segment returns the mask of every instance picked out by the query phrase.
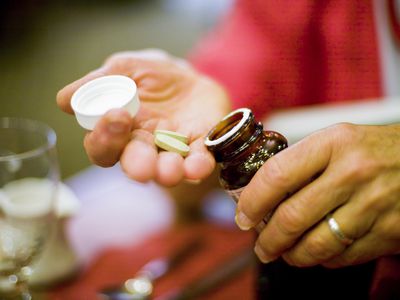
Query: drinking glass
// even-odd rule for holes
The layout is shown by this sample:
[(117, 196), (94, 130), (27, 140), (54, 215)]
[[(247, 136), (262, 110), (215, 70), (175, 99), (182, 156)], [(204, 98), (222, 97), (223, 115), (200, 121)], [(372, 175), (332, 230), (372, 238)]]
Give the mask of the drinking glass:
[(59, 179), (59, 170), (56, 155), (56, 133), (46, 125), (38, 121), (20, 118), (0, 118), (0, 299), (31, 299), (27, 284), (27, 280), (31, 272), (30, 265), (39, 255), (55, 223), (54, 210), (56, 190)]

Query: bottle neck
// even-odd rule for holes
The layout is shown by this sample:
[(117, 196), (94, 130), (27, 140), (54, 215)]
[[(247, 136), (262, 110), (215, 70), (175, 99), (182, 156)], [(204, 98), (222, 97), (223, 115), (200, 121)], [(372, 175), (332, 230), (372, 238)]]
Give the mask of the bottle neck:
[(252, 145), (263, 132), (263, 125), (255, 120), (253, 113), (248, 109), (238, 109), (225, 117), (217, 126), (212, 129), (206, 138), (205, 143), (208, 149), (214, 156), (217, 162), (227, 162), (232, 160), (237, 157)]

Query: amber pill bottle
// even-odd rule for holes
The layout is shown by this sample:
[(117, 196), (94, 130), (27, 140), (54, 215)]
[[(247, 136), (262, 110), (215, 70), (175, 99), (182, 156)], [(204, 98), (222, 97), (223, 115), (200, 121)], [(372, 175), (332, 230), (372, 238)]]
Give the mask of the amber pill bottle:
[[(273, 131), (264, 131), (262, 123), (258, 122), (249, 108), (242, 108), (234, 111), (226, 116), (210, 131), (205, 140), (205, 145), (215, 158), (220, 167), (220, 173), (219, 177), (221, 186), (231, 195), (233, 199), (237, 202), (243, 189), (266, 160), (287, 147), (287, 141), (285, 137), (278, 133)], [(255, 230), (260, 231), (265, 224), (261, 224), (266, 221), (267, 216), (264, 221), (257, 226)]]
[[(285, 137), (278, 133), (273, 131), (265, 131), (262, 124), (256, 120), (254, 115), (249, 108), (241, 108), (230, 113), (221, 120), (208, 134), (205, 140), (205, 144), (208, 149), (213, 155), (220, 168), (219, 180), (221, 185), (232, 198), (237, 202), (242, 191), (262, 165), (271, 157), (288, 146), (287, 141)], [(264, 270), (264, 267), (260, 262), (258, 280), (256, 284), (257, 298), (262, 299), (269, 297), (270, 277), (268, 270)], [(270, 216), (266, 216), (263, 221), (256, 226), (256, 231), (260, 232)]]

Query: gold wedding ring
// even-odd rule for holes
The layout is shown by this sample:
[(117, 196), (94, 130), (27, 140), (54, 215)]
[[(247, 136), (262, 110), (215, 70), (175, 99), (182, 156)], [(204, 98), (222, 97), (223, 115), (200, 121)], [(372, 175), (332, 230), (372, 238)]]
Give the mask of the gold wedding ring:
[(330, 230), (333, 234), (342, 244), (347, 246), (352, 244), (354, 241), (354, 239), (352, 239), (346, 236), (340, 228), (339, 224), (338, 223), (331, 214), (328, 214), (326, 217), (327, 222)]

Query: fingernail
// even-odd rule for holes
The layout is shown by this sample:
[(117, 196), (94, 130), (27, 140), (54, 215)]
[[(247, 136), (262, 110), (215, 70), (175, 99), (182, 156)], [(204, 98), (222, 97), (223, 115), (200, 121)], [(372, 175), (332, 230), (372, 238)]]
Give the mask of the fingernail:
[(248, 230), (252, 228), (254, 224), (253, 223), (243, 212), (239, 211), (235, 216), (235, 220), (238, 226), (241, 230)]
[(263, 249), (261, 248), (259, 244), (256, 244), (254, 248), (254, 251), (262, 263), (268, 263), (272, 261), (272, 260), (274, 260), (267, 256)]
[(201, 183), (201, 179), (185, 179), (184, 181), (189, 184), (195, 185), (199, 185)]
[(123, 133), (127, 131), (128, 127), (126, 123), (120, 122), (112, 122), (107, 125), (107, 128), (110, 133), (117, 134)]

